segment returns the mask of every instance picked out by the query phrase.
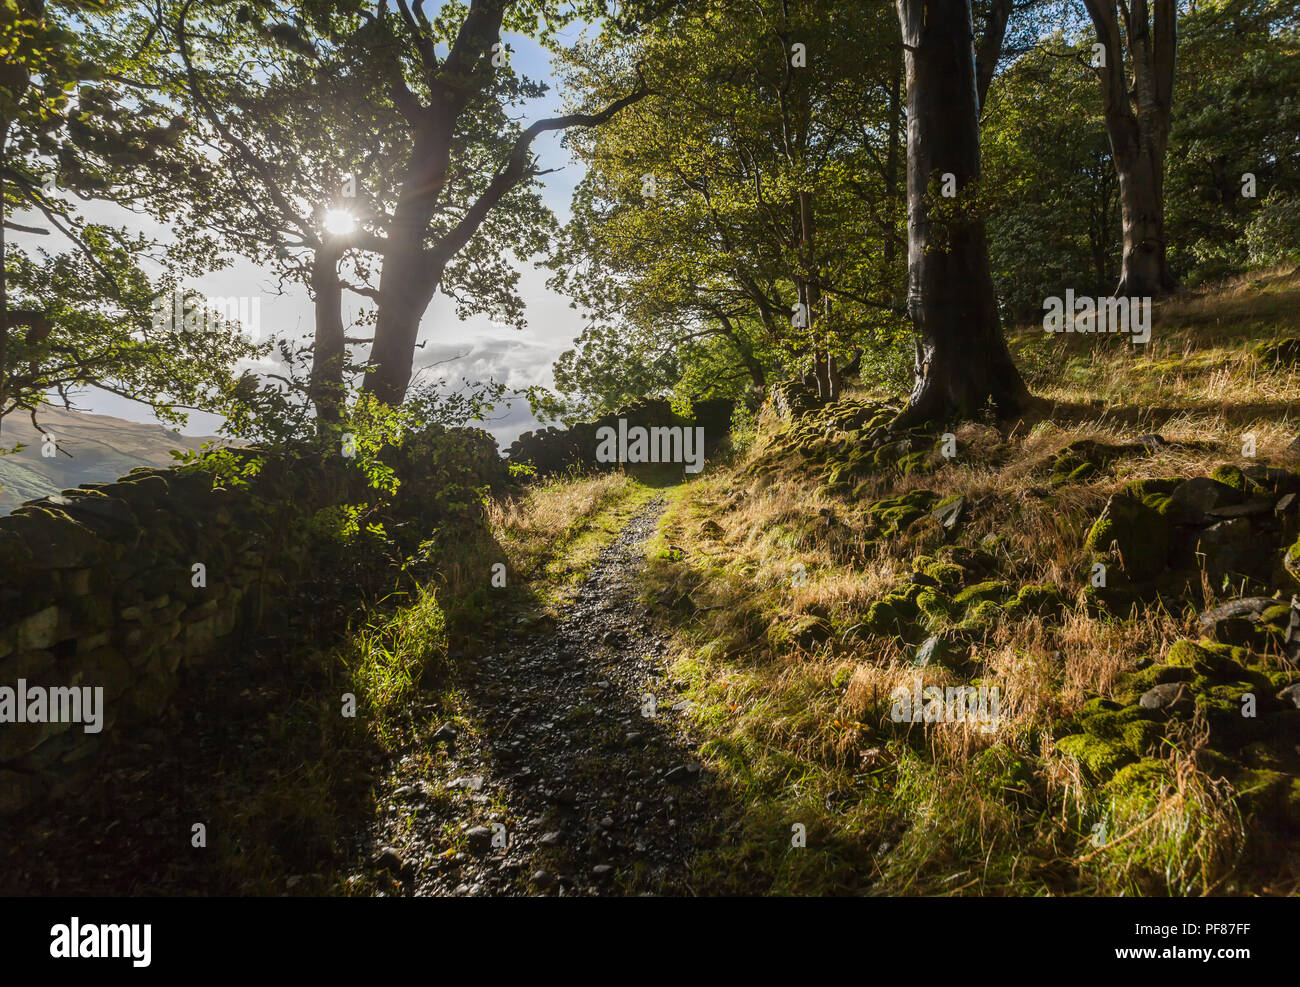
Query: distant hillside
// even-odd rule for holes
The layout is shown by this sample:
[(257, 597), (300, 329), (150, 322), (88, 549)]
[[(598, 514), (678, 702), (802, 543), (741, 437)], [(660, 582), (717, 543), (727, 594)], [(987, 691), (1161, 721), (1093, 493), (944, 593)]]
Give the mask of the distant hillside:
[(0, 448), (9, 449), (20, 443), (26, 447), (16, 454), (0, 456), (0, 513), (7, 513), (25, 501), (49, 495), (83, 483), (112, 481), (137, 466), (168, 466), (174, 463), (170, 450), (196, 449), (214, 437), (187, 437), (157, 424), (144, 424), (114, 417), (60, 409), (50, 406), (39, 415), (42, 426), (57, 438), (59, 453), (50, 459), (41, 455), (42, 437), (27, 418), (14, 414), (5, 418), (0, 429)]

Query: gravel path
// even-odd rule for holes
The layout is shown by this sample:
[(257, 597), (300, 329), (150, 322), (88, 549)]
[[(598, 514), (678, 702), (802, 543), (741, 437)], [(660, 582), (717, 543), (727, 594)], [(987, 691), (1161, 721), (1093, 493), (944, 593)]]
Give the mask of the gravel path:
[[(657, 499), (635, 516), (600, 558), (552, 633), (508, 633), (494, 654), (477, 661), (462, 687), (477, 725), (471, 735), (456, 735), (449, 725), (440, 730), (437, 745), (448, 744), (434, 771), (459, 795), (455, 813), (439, 812), (432, 786), (416, 779), (418, 757), (407, 757), (407, 779), (400, 768), (373, 836), (378, 867), (391, 872), (390, 893), (452, 895), (691, 893), (690, 863), (709, 844), (720, 814), (718, 794), (698, 763), (683, 721), (687, 706), (662, 666), (666, 648), (651, 624), (646, 606), (636, 600), (633, 577), (645, 560), (640, 546), (652, 534), (665, 503)], [(452, 855), (446, 824), (463, 836)]]

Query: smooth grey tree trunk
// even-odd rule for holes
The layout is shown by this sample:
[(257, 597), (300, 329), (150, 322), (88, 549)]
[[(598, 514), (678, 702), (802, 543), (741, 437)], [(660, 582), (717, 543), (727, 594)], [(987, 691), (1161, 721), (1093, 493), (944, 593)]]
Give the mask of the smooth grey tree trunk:
[[(969, 0), (896, 0), (905, 55), (908, 107), (908, 310), (917, 334), (915, 383), (907, 405), (894, 427), (941, 423), (978, 414), (991, 402), (997, 412), (1006, 417), (1022, 409), (1030, 395), (1011, 357), (1002, 334), (990, 268), (984, 223), (974, 199), (980, 173), (979, 112)], [(956, 198), (940, 197), (945, 174), (955, 177)]]
[[(1119, 182), (1123, 244), (1120, 280), (1113, 294), (1118, 297), (1155, 297), (1176, 290), (1177, 284), (1168, 267), (1164, 219), (1163, 177), (1170, 124), (1177, 41), (1177, 0), (1133, 0), (1119, 7), (1116, 0), (1084, 0), (1105, 55), (1105, 65), (1096, 68), (1102, 85), (1104, 117)], [(1126, 66), (1132, 69), (1131, 82)]]

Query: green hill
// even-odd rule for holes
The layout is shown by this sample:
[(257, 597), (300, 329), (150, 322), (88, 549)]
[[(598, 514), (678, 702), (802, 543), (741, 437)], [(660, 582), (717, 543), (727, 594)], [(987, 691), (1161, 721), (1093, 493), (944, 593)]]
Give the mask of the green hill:
[(158, 425), (46, 406), (38, 416), (43, 428), (57, 440), (58, 455), (50, 457), (42, 455), (43, 437), (27, 419), (14, 414), (5, 419), (0, 436), (0, 448), (24, 447), (20, 451), (0, 457), (0, 512), (7, 513), (25, 501), (46, 496), (84, 483), (113, 481), (138, 466), (169, 466), (174, 463), (170, 451), (196, 449), (212, 437), (187, 437)]

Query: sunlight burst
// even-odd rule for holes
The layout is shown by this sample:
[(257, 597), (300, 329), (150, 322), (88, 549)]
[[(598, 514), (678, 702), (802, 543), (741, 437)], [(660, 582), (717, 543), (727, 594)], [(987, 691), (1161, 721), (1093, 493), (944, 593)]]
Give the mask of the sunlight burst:
[(344, 210), (338, 209), (333, 209), (326, 212), (324, 218), (324, 228), (329, 233), (339, 235), (350, 233), (356, 228), (356, 217)]

